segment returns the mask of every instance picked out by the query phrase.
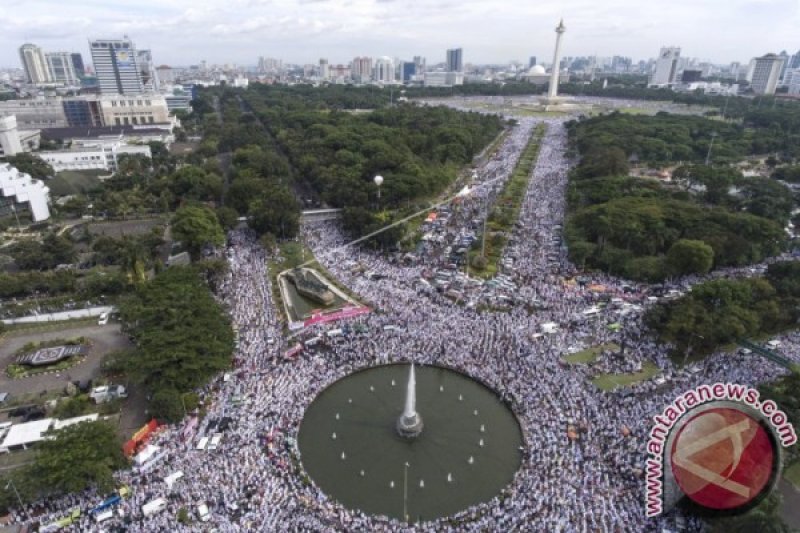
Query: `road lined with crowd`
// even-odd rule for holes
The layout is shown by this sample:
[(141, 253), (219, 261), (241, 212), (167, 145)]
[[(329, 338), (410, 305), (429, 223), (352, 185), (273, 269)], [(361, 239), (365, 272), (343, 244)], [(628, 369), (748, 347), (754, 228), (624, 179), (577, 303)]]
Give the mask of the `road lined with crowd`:
[[(565, 193), (570, 163), (565, 157), (567, 140), (563, 120), (524, 118), (477, 172), (472, 192), (446, 211), (447, 222), (425, 230), (446, 239), (423, 245), (410, 265), (399, 255), (388, 258), (365, 248), (349, 247), (334, 251), (348, 241), (333, 221), (306, 226), (303, 234), (321, 264), (374, 311), (347, 324), (347, 332), (308, 349), (291, 362), (284, 359), (283, 323), (274, 301), (267, 266), (268, 254), (248, 231), (232, 232), (226, 252), (230, 267), (218, 295), (228, 306), (239, 336), (232, 370), (199, 391), (207, 406), (204, 419), (166, 428), (151, 441), (164, 452), (156, 464), (118, 473), (119, 484), (129, 487), (131, 495), (120, 502), (113, 517), (98, 526), (88, 514), (79, 519), (79, 530), (125, 528), (129, 531), (193, 531), (197, 526), (176, 521), (181, 508), (198, 521), (198, 505), (208, 506), (208, 524), (220, 531), (561, 531), (658, 531), (674, 523), (674, 515), (654, 520), (645, 519), (643, 471), (646, 439), (652, 418), (680, 392), (704, 382), (726, 381), (752, 385), (781, 376), (783, 368), (741, 353), (716, 353), (697, 367), (677, 369), (667, 357), (668, 346), (657, 345), (645, 332), (640, 318), (653, 297), (647, 287), (599, 274), (579, 274), (567, 259), (560, 235), (566, 212)], [(449, 366), (491, 385), (514, 408), (524, 434), (525, 450), (521, 467), (510, 486), (494, 499), (447, 518), (410, 526), (396, 520), (344, 508), (323, 494), (304, 473), (296, 439), (305, 408), (324, 387), (357, 369), (381, 363), (402, 361)], [(489, 213), (501, 185), (511, 172), (533, 129), (542, 122), (547, 126), (515, 229), (504, 252), (502, 282), (489, 287), (460, 279), (460, 299), (419, 281), (428, 273), (447, 270), (453, 244), (465, 243)], [(639, 371), (648, 360), (659, 366), (660, 378), (607, 393), (596, 388), (589, 379), (599, 372), (624, 373)], [(68, 513), (72, 507), (90, 508), (104, 497), (88, 493), (33, 505), (27, 509), (44, 525)], [(613, 342), (625, 352), (602, 351), (593, 367), (565, 364), (562, 356), (579, 348)], [(508, 295), (504, 313), (478, 310), (481, 301), (497, 301), (499, 295)], [(310, 327), (300, 338), (322, 338), (335, 325)], [(201, 437), (221, 434), (214, 450), (196, 448)], [(663, 290), (683, 291), (702, 277), (664, 285)], [(145, 516), (141, 507), (160, 498), (165, 503), (158, 512)], [(184, 477), (169, 486), (163, 479), (180, 470)], [(749, 275), (745, 269), (713, 275)], [(24, 521), (25, 513), (17, 509), (15, 519)]]

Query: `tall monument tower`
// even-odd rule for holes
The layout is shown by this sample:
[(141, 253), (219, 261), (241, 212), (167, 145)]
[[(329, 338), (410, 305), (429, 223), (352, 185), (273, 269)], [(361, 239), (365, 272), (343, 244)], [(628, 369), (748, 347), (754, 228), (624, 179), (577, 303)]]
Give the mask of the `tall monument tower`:
[(558, 86), (560, 66), (560, 49), (562, 36), (566, 29), (562, 19), (559, 24), (555, 29), (556, 34), (557, 34), (550, 80), (547, 99), (549, 103), (555, 103), (558, 95)]

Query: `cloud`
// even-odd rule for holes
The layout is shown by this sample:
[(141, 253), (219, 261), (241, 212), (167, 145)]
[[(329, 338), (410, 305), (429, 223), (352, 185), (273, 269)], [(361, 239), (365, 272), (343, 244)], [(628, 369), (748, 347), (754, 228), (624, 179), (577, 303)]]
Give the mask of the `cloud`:
[(568, 28), (563, 42), (565, 55), (627, 55), (637, 59), (654, 57), (661, 45), (681, 45), (684, 54), (725, 62), (734, 60), (745, 61), (756, 54), (800, 47), (795, 37), (800, 21), (800, 3), (795, 0), (616, 0), (562, 0), (558, 3), (511, 0), (119, 0), (39, 0), (27, 3), (24, 11), (0, 6), (0, 65), (19, 66), (17, 48), (24, 42), (34, 42), (47, 49), (84, 50), (88, 38), (127, 34), (142, 47), (152, 48), (156, 62), (180, 65), (208, 61), (255, 64), (258, 56), (265, 55), (299, 63), (313, 62), (327, 56), (332, 63), (344, 63), (358, 55), (409, 57), (423, 54), (432, 63), (444, 60), (444, 49), (462, 45), (466, 62), (503, 62), (535, 55), (544, 59), (552, 53), (553, 29), (562, 16)]

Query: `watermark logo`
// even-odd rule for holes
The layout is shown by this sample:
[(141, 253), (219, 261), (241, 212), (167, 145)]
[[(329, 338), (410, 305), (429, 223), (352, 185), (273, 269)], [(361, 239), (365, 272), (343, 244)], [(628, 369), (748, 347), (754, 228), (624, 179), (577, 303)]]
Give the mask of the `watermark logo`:
[(719, 407), (704, 411), (692, 417), (679, 429), (671, 450), (672, 472), (677, 483), (684, 494), (696, 503), (710, 509), (733, 509), (744, 506), (760, 496), (768, 484), (774, 471), (777, 452), (767, 428), (748, 414), (737, 408)]
[(782, 446), (790, 446), (797, 442), (796, 434), (785, 413), (770, 399), (761, 403), (757, 389), (730, 383), (718, 383), (711, 385), (702, 385), (681, 395), (654, 418), (647, 446), (646, 483), (646, 515), (652, 517), (658, 515), (684, 496), (703, 508), (724, 512), (744, 511), (757, 503), (772, 490), (780, 472)]

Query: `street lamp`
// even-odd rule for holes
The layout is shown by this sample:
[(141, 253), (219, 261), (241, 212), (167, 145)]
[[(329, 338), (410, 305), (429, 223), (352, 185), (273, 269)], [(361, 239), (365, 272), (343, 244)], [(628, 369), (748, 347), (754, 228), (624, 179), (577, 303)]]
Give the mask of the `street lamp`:
[(25, 512), (25, 514), (30, 521), (31, 517), (24, 505), (22, 501), (19, 493), (12, 479), (8, 479), (8, 483), (5, 485), (5, 489), (8, 490), (9, 486), (13, 489), (17, 497), (20, 506), (20, 510)]
[(381, 175), (376, 175), (373, 180), (374, 182), (377, 187), (377, 197), (379, 201), (381, 197), (380, 189), (384, 179)]

